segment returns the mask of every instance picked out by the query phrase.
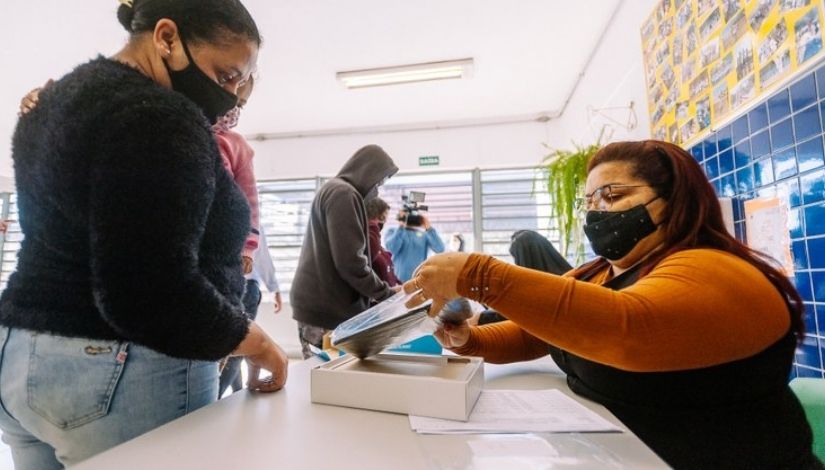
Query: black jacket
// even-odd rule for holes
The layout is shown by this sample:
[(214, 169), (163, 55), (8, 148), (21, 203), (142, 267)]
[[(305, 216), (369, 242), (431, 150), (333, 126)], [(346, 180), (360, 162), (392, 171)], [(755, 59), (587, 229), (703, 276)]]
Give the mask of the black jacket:
[(249, 329), (240, 301), (243, 287), (240, 252), (249, 227), (249, 210), (246, 201), (222, 165), (209, 125), (196, 105), (182, 95), (162, 87), (128, 66), (100, 57), (77, 68), (41, 93), (38, 107), (19, 120), (13, 139), (13, 156), (21, 226), (24, 234), (17, 267), (0, 299), (0, 324), (66, 336), (133, 341), (174, 357), (215, 360), (234, 350)]
[(339, 324), (366, 309), (369, 305), (370, 299), (381, 300), (391, 295), (393, 290), (372, 271), (368, 239), (368, 222), (364, 205), (364, 197), (385, 179), (397, 172), (397, 168), (389, 156), (379, 146), (369, 145), (357, 151), (344, 165), (337, 176), (324, 183), (313, 200), (309, 222), (290, 295), (293, 317), (299, 322), (332, 330)]

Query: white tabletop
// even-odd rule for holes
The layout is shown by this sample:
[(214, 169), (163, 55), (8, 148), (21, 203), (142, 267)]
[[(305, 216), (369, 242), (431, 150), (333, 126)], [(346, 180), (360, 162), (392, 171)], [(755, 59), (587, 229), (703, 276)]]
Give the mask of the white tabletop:
[[(624, 429), (624, 433), (586, 433), (511, 435), (419, 435), (410, 430), (408, 417), (403, 415), (315, 404), (310, 402), (310, 369), (317, 359), (292, 365), (286, 389), (273, 394), (253, 394), (244, 390), (85, 461), (74, 468), (79, 470), (144, 469), (313, 469), (408, 469), (449, 468), (453, 469), (574, 467), (579, 468), (667, 468), (663, 462), (603, 407), (573, 394), (566, 385), (563, 375), (549, 358), (535, 361), (500, 366), (485, 364), (485, 388), (512, 389), (557, 388)], [(502, 440), (543, 440), (550, 446), (542, 457), (500, 456), (493, 459), (474, 454), (472, 449), (496, 439)]]

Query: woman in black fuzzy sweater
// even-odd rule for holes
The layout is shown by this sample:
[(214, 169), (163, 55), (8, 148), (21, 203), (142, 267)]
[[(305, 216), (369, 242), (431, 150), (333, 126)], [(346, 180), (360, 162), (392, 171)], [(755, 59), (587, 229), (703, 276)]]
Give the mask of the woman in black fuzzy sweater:
[(253, 20), (237, 0), (136, 1), (122, 4), (117, 15), (132, 36), (126, 47), (111, 59), (101, 57), (79, 67), (41, 92), (37, 107), (20, 119), (12, 142), (21, 226), (25, 236), (16, 269), (0, 299), (0, 400), (0, 425), (19, 468), (56, 468), (79, 461), (217, 399), (217, 360), (230, 354), (247, 355), (253, 364), (273, 372), (273, 378), (249, 384), (259, 391), (276, 391), (286, 380), (286, 355), (256, 324), (247, 320), (240, 300), (242, 293), (241, 250), (249, 228), (249, 210), (244, 197), (223, 167), (208, 122), (235, 105), (235, 90), (253, 70), (261, 40)]

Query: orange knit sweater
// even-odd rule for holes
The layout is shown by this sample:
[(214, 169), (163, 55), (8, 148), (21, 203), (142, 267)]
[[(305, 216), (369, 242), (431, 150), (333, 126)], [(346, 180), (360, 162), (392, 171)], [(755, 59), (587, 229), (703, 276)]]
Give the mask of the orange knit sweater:
[(648, 274), (629, 287), (619, 291), (599, 286), (608, 276), (598, 274), (591, 283), (517, 267), (484, 255), (472, 254), (463, 268), (457, 284), (459, 294), (490, 306), (511, 320), (471, 329), (470, 340), (456, 353), (482, 356), (489, 362), (501, 363), (532, 359), (546, 355), (548, 343), (587, 359), (624, 370), (642, 372), (686, 370), (716, 365), (752, 356), (778, 341), (790, 328), (790, 313), (779, 292), (762, 273), (744, 260), (726, 252), (709, 249), (693, 249), (679, 252), (666, 258)]

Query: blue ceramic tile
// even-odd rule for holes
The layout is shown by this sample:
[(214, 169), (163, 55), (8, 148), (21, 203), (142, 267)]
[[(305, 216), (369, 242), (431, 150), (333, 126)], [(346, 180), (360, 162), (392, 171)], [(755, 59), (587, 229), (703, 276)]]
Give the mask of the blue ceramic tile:
[(772, 125), (787, 117), (790, 113), (790, 103), (788, 91), (787, 89), (782, 89), (769, 99), (767, 103), (770, 122)]
[(821, 137), (817, 137), (806, 142), (801, 143), (797, 145), (797, 156), (799, 171), (801, 172), (821, 167), (821, 166), (825, 165), (825, 151), (823, 151), (823, 145)]
[(800, 188), (804, 204), (808, 204), (825, 200), (825, 169), (811, 173), (809, 173), (800, 177)]
[(696, 161), (700, 163), (704, 160), (704, 155), (703, 146), (700, 142), (700, 144), (694, 145), (690, 150), (691, 155), (693, 156)]
[(734, 152), (732, 148), (728, 148), (720, 151), (718, 158), (720, 173), (721, 174), (729, 173), (735, 169)]
[(709, 180), (713, 180), (715, 178), (719, 176), (718, 157), (714, 156), (705, 161), (705, 171), (707, 176)]
[(746, 243), (747, 242), (745, 232), (745, 223), (743, 222), (738, 222), (734, 224), (735, 232), (735, 237), (740, 241), (744, 243)]
[(792, 242), (792, 251), (794, 266), (796, 270), (808, 269), (808, 260), (806, 246), (804, 239)]
[(743, 207), (745, 198), (741, 197), (733, 197), (731, 201), (731, 205), (733, 214), (733, 220), (736, 222), (743, 221), (744, 218), (743, 213)]
[(806, 334), (802, 344), (797, 347), (795, 361), (800, 365), (818, 369), (822, 369), (822, 364), (819, 349), (819, 344), (817, 338)]
[(803, 318), (805, 325), (805, 331), (810, 334), (816, 334), (817, 330), (816, 323), (816, 310), (813, 303), (805, 303), (804, 305), (805, 309)]
[(772, 125), (770, 130), (771, 134), (771, 147), (774, 152), (779, 149), (782, 149), (791, 145), (794, 143), (794, 138), (792, 120), (789, 119)]
[(775, 180), (780, 180), (797, 174), (797, 165), (795, 148), (792, 147), (785, 150), (780, 151), (772, 156), (774, 171)]
[(813, 287), (813, 294), (815, 301), (820, 302), (825, 302), (825, 272), (821, 271), (811, 271), (811, 276)]
[(815, 205), (809, 206), (804, 209), (804, 220), (806, 228), (805, 232), (807, 236), (821, 235), (825, 234), (825, 204), (821, 203)]
[(771, 158), (768, 158), (756, 161), (753, 166), (754, 170), (754, 182), (757, 187), (773, 183), (774, 179), (772, 163)]
[(768, 126), (768, 116), (767, 107), (766, 103), (761, 103), (748, 113), (749, 124), (751, 132), (755, 132), (764, 128)]
[(798, 178), (790, 178), (777, 184), (777, 189), (781, 198), (782, 196), (791, 208), (801, 205), (802, 201), (798, 180)]
[(734, 147), (734, 164), (736, 168), (741, 168), (748, 165), (751, 159), (751, 147), (749, 139), (745, 139), (737, 143)]
[[(811, 269), (825, 269), (825, 238), (810, 238), (806, 240), (807, 242), (808, 254)], [(825, 306), (823, 309), (823, 314), (825, 314)], [(823, 327), (825, 327), (825, 323), (823, 323)]]
[(754, 189), (754, 183), (753, 166), (746, 166), (736, 172), (737, 188), (737, 193), (749, 192)]
[(817, 101), (816, 81), (813, 73), (806, 76), (802, 79), (795, 83), (790, 87), (791, 105), (794, 111), (800, 110)]
[(819, 93), (819, 97), (821, 98), (825, 97), (825, 66), (821, 66), (816, 72), (816, 80), (818, 85)]
[(817, 369), (813, 369), (802, 367), (797, 367), (797, 376), (805, 378), (822, 378), (823, 376), (822, 371)]
[(750, 135), (748, 120), (747, 115), (743, 115), (743, 116), (737, 119), (732, 125), (732, 134), (733, 142), (737, 143)]
[(718, 148), (720, 152), (731, 147), (733, 143), (732, 139), (731, 130), (731, 126), (726, 126), (721, 129), (716, 133)]
[[(788, 218), (789, 230), (791, 238), (795, 239), (803, 237), (804, 231), (804, 222), (803, 213), (802, 209), (793, 209), (788, 211)], [(809, 246), (809, 260), (811, 252)]]
[(717, 154), (718, 150), (716, 141), (714, 136), (709, 136), (703, 143), (705, 159), (707, 159)]
[(801, 111), (793, 116), (793, 120), (795, 135), (797, 140), (804, 140), (815, 135), (821, 134), (822, 132), (819, 109), (817, 106), (812, 106)]
[(751, 145), (753, 154), (752, 155), (755, 159), (765, 155), (769, 154), (771, 150), (770, 135), (768, 131), (765, 131), (755, 134), (751, 137)]
[(812, 291), (810, 284), (810, 273), (805, 271), (801, 271), (794, 274), (794, 284), (796, 288), (803, 300), (809, 302), (813, 302), (813, 298)]
[[(821, 336), (825, 335), (825, 304), (815, 304), (815, 308), (817, 317), (818, 332)], [(820, 341), (820, 349), (825, 348), (825, 342)]]
[(719, 188), (718, 195), (726, 197), (732, 197), (736, 195), (736, 181), (733, 173), (730, 173), (721, 177), (719, 183)]

